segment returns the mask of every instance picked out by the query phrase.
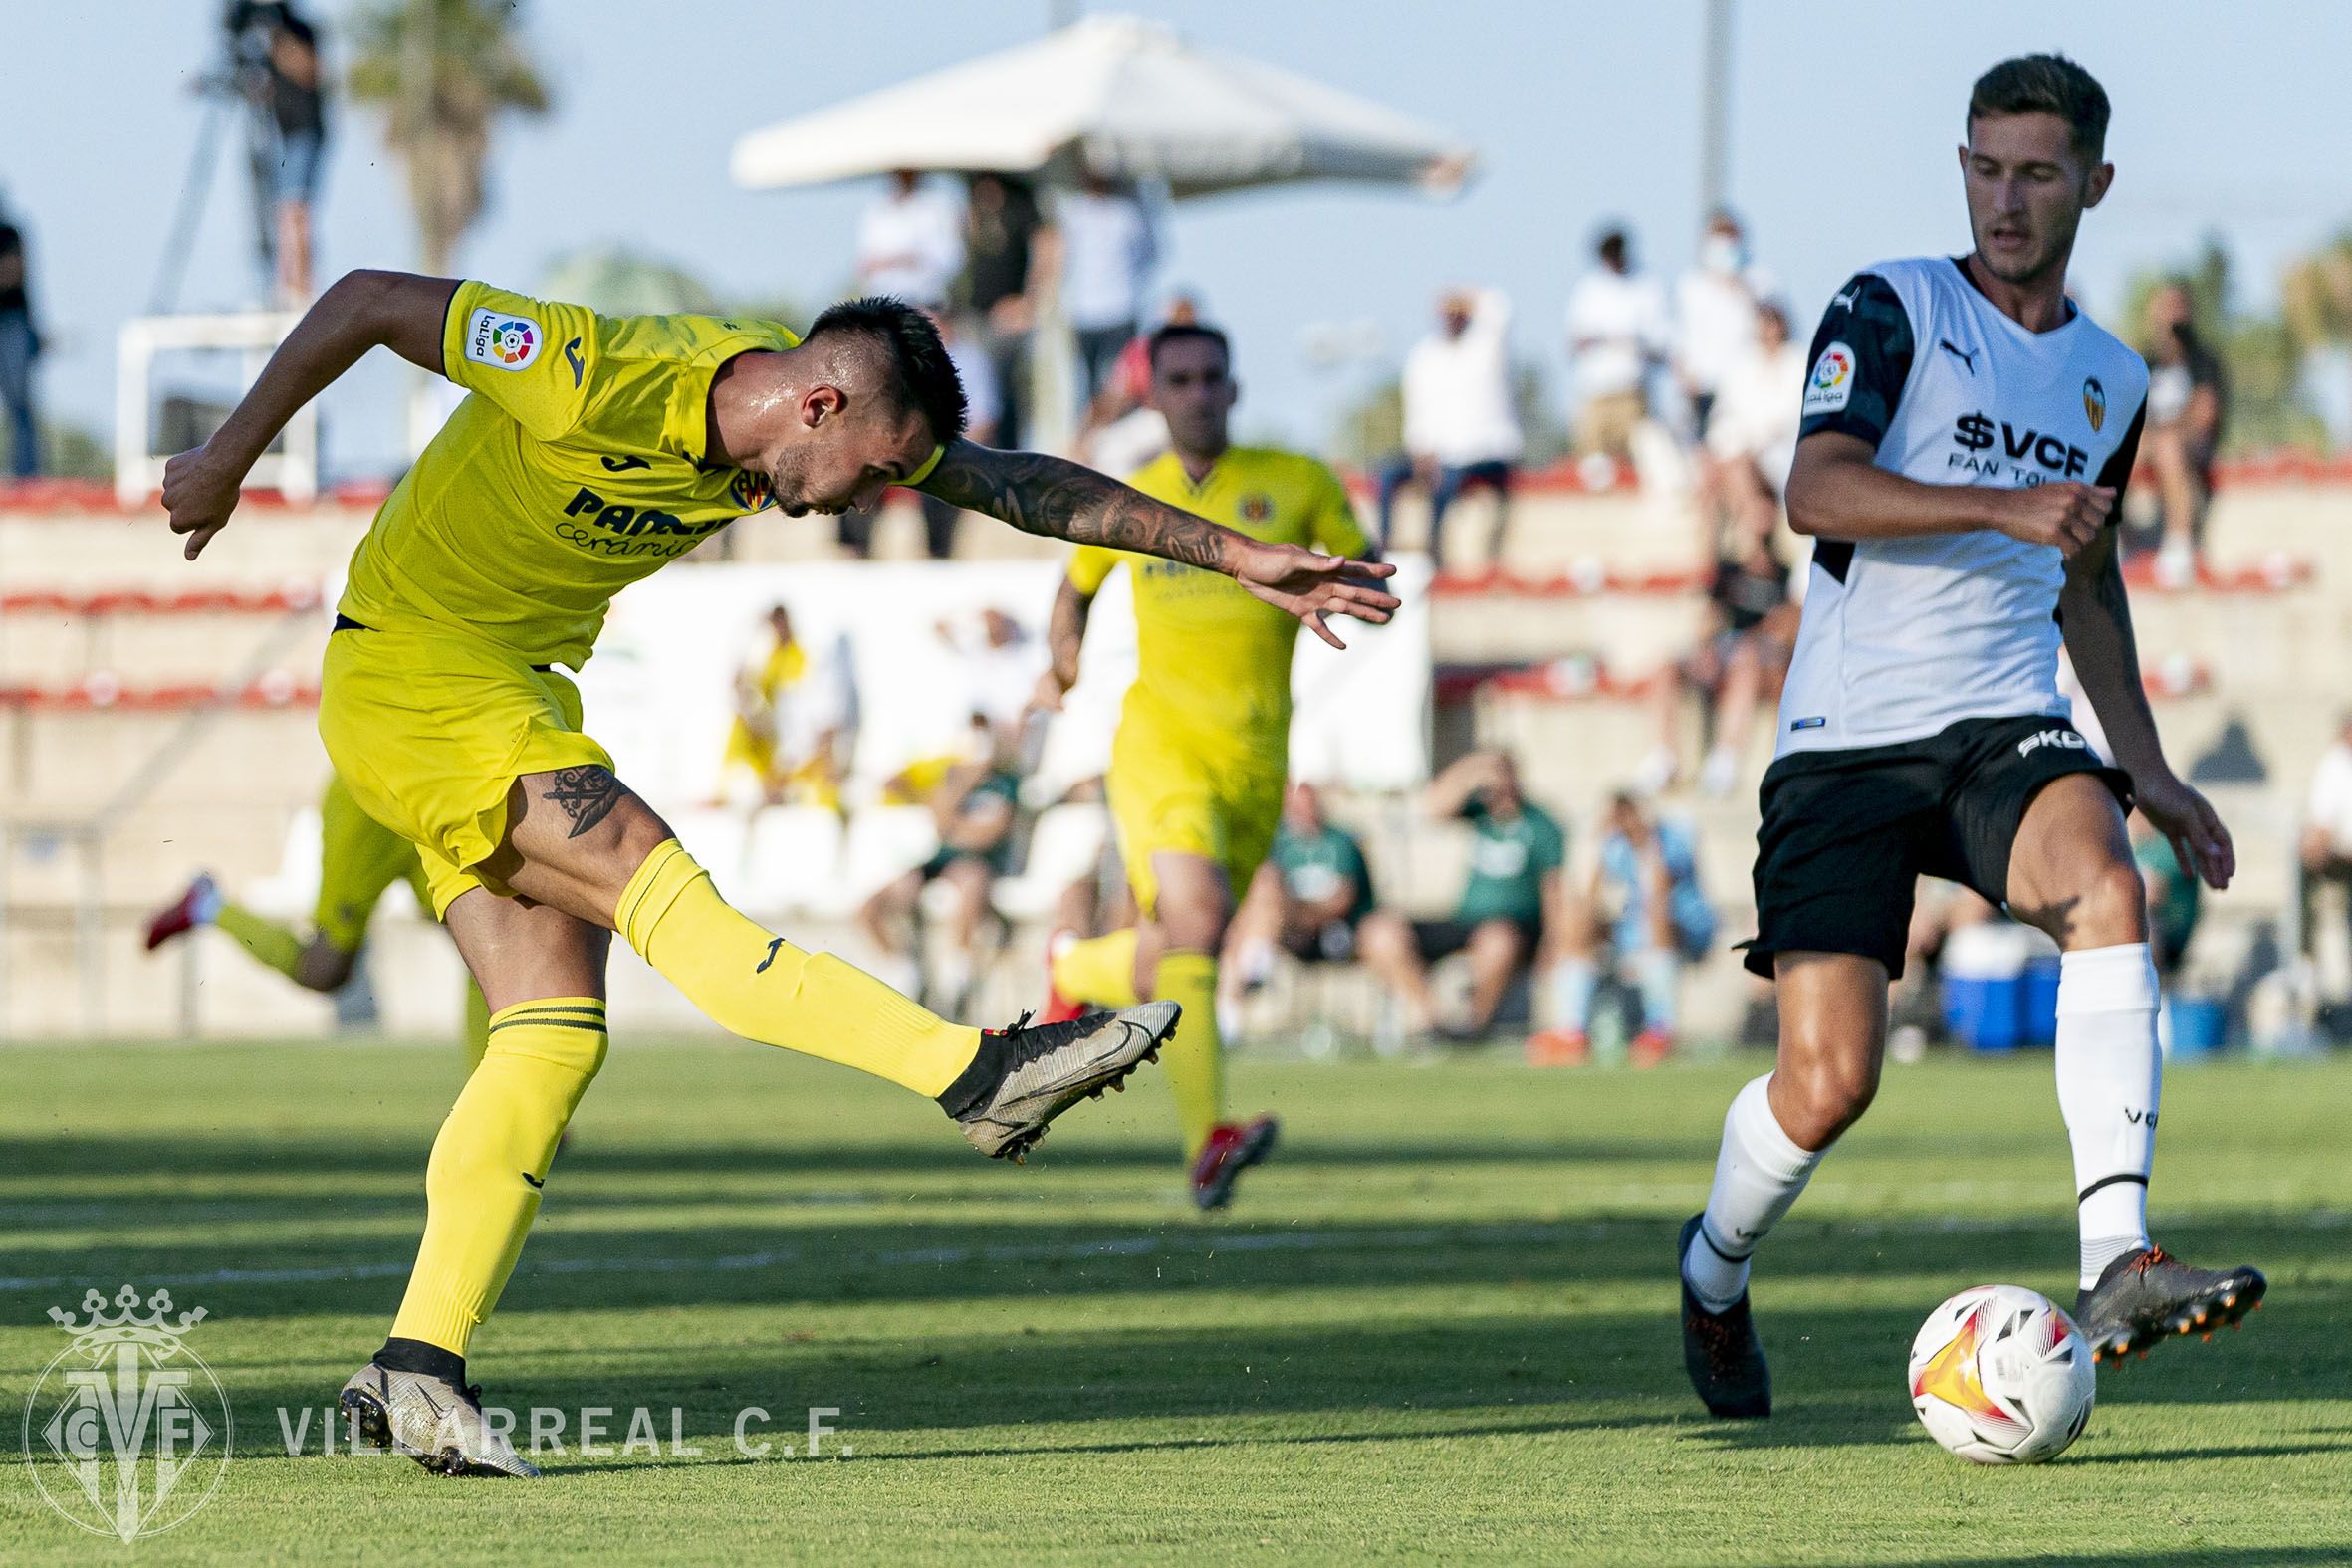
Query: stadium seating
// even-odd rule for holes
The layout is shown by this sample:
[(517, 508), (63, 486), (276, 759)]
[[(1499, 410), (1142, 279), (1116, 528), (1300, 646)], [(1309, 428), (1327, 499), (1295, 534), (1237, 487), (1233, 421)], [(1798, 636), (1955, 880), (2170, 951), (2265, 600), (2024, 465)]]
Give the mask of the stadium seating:
[[(301, 912), (290, 842), (323, 778), (312, 703), (333, 581), (369, 517), (363, 497), (250, 510), (193, 564), (153, 514), (130, 518), (104, 502), (53, 488), (35, 504), (0, 506), (0, 810), (8, 972), (17, 977), (0, 1029), (80, 1028), (89, 991), (73, 977), (91, 938), (84, 897), (94, 890), (104, 1028), (167, 1033), (181, 1022), (182, 1004), (134, 941), (142, 915), (201, 865)], [(1605, 793), (1624, 780), (1655, 738), (1648, 682), (1700, 627), (1691, 524), (1676, 508), (1627, 489), (1594, 496), (1535, 483), (1519, 499), (1503, 575), (1442, 578), (1433, 594), (1441, 757), (1468, 743), (1508, 745), (1523, 757), (1531, 789), (1582, 836)], [(2303, 785), (2352, 679), (2352, 469), (2301, 469), (2243, 476), (2218, 496), (2206, 579), (2189, 590), (2134, 589), (2141, 644), (2175, 761), (2212, 777), (2245, 847), (2240, 885), (2217, 901), (2199, 952), (2225, 965), (2286, 896), (2285, 846)], [(937, 846), (928, 811), (769, 809), (750, 819), (675, 809), (672, 818), (729, 894), (814, 941), (838, 940), (859, 901)], [(1337, 814), (1366, 829), (1383, 897), (1419, 913), (1443, 910), (1460, 882), (1462, 844), (1392, 802), (1336, 800)], [(1759, 750), (1730, 800), (1672, 799), (1700, 830), (1703, 872), (1731, 931), (1745, 923)], [(1072, 868), (1100, 852), (1100, 812), (1071, 806), (1036, 823), (1028, 868), (999, 885), (998, 908), (1020, 925), (1042, 921)], [(207, 955), (195, 1009), (202, 1026), (251, 1032), (316, 1025), (311, 999), (229, 977), (234, 965)], [(384, 933), (375, 958), (388, 1022), (454, 1008), (446, 944)], [(736, 560), (821, 559), (832, 554), (823, 520), (767, 515), (721, 536)], [(152, 761), (162, 782), (114, 823), (93, 872), (68, 831)], [(972, 556), (1034, 556), (1052, 547), (1013, 531), (974, 522), (963, 533)], [(881, 553), (906, 556), (918, 548), (912, 520), (892, 518)], [(1738, 978), (1728, 963), (1701, 971), (1736, 1006)], [(1482, 516), (1452, 532), (1467, 553), (1484, 543)], [(2260, 780), (2229, 782), (2244, 751), (2259, 763)], [(1408, 500), (1399, 533), (1412, 544), (1420, 523)], [(413, 961), (428, 971), (414, 986), (397, 972)]]

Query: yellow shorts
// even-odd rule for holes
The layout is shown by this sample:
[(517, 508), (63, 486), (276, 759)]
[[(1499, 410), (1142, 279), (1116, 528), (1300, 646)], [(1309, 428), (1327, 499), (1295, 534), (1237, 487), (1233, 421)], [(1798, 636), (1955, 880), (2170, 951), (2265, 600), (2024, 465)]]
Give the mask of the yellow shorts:
[(1154, 915), (1158, 887), (1150, 859), (1156, 853), (1183, 853), (1204, 856), (1223, 865), (1237, 901), (1269, 851), (1280, 819), (1287, 773), (1281, 768), (1236, 768), (1204, 759), (1199, 750), (1154, 727), (1123, 721), (1117, 732), (1105, 784), (1129, 884), (1145, 919)]
[(338, 776), (331, 775), (321, 800), (322, 834), (321, 884), (314, 922), (317, 935), (345, 954), (356, 953), (362, 945), (371, 916), (383, 893), (396, 880), (406, 878), (422, 906), (430, 908), (430, 895), (416, 846), (368, 816)]
[(582, 766), (611, 767), (610, 754), (582, 732), (579, 691), (564, 674), (533, 668), (518, 655), (473, 639), (432, 633), (347, 628), (332, 634), (325, 657), (319, 721), (323, 741), (336, 771), (366, 814), (417, 846), (436, 918), (460, 895), (477, 886), (508, 896), (512, 891), (479, 869), (506, 838), (509, 790), (523, 775)]

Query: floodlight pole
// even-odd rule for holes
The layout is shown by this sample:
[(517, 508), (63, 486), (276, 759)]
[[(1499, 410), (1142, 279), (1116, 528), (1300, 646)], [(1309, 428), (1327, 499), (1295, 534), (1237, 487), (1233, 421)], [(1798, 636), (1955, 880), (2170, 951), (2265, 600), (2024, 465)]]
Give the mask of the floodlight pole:
[(1704, 19), (1700, 185), (1699, 192), (1702, 212), (1709, 213), (1728, 203), (1732, 81), (1733, 0), (1707, 0)]

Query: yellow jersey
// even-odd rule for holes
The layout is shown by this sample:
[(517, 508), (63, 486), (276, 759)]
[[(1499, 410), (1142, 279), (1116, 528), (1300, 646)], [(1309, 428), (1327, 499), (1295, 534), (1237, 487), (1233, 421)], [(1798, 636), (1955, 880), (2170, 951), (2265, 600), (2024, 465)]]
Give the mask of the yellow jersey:
[(799, 338), (777, 324), (688, 316), (608, 318), (575, 305), (541, 301), (470, 281), (456, 289), (442, 330), (445, 373), (470, 393), (384, 502), (353, 560), (341, 614), (378, 630), (438, 631), (485, 638), (535, 664), (584, 665), (615, 593), (770, 501), (766, 475), (708, 462), (707, 398), (715, 370), (741, 352), (792, 348)]
[[(1066, 572), (1074, 586), (1091, 596), (1121, 562), (1129, 566), (1138, 635), (1138, 674), (1123, 707), (1122, 724), (1167, 729), (1194, 754), (1287, 767), (1292, 658), (1299, 623), (1220, 572), (1098, 546), (1082, 546), (1073, 554)], [(1279, 449), (1229, 448), (1196, 485), (1171, 451), (1128, 477), (1126, 482), (1141, 493), (1262, 541), (1317, 547), (1329, 553), (1360, 558), (1370, 549), (1338, 477), (1315, 459)]]

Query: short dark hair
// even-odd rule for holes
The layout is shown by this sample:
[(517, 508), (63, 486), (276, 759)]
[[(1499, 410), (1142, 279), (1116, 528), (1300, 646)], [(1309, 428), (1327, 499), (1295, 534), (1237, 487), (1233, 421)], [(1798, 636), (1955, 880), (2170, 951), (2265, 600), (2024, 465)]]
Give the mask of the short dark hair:
[(1595, 254), (1604, 259), (1624, 259), (1630, 250), (1630, 236), (1622, 226), (1611, 224), (1601, 229), (1595, 241)]
[(1213, 326), (1197, 323), (1168, 323), (1152, 332), (1146, 341), (1148, 363), (1155, 369), (1164, 348), (1171, 343), (1187, 340), (1203, 340), (1215, 343), (1230, 369), (1232, 354), (1229, 338), (1223, 331)]
[(2011, 58), (1994, 66), (1978, 79), (1971, 90), (1968, 116), (1971, 126), (1980, 117), (2044, 112), (2058, 116), (2069, 125), (2074, 149), (2094, 158), (2101, 156), (2112, 108), (2105, 90), (2084, 68), (2060, 54), (2036, 54)]
[(890, 384), (885, 390), (904, 408), (921, 415), (936, 442), (942, 446), (962, 436), (967, 422), (967, 399), (955, 367), (931, 318), (902, 300), (886, 296), (871, 296), (840, 302), (821, 313), (804, 337), (812, 343), (829, 335), (856, 335), (878, 349)]

